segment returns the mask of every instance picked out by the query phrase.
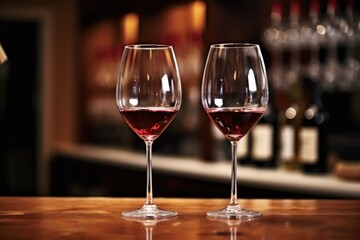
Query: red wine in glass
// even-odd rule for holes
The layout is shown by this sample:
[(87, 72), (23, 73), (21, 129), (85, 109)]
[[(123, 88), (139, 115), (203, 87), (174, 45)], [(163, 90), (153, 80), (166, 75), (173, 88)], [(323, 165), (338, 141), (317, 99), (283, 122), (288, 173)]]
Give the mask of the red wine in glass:
[(246, 133), (250, 131), (253, 126), (257, 123), (262, 116), (264, 112), (262, 109), (246, 109), (224, 108), (218, 109), (205, 109), (208, 115), (212, 121), (224, 135), (227, 138), (231, 141), (239, 141)]
[(119, 69), (116, 91), (116, 102), (120, 113), (126, 122), (139, 137), (144, 140), (146, 147), (146, 200), (144, 205), (140, 208), (122, 212), (123, 217), (129, 219), (160, 219), (171, 218), (177, 216), (177, 212), (162, 209), (157, 207), (153, 201), (152, 174), (152, 144), (162, 133), (169, 125), (175, 117), (181, 105), (182, 96), (181, 81), (176, 59), (172, 46), (168, 45), (154, 44), (138, 44), (134, 45), (125, 46)]
[(249, 219), (261, 216), (261, 213), (243, 208), (239, 204), (237, 198), (237, 145), (241, 138), (245, 136), (260, 119), (266, 109), (268, 101), (268, 86), (266, 72), (259, 45), (254, 44), (233, 43), (211, 44), (204, 70), (201, 88), (201, 98), (203, 107), (211, 120), (214, 124), (224, 135), (231, 142), (231, 188), (230, 201), (226, 208), (207, 212), (207, 216), (211, 218), (244, 218)]
[(132, 109), (120, 109), (121, 114), (127, 123), (133, 130), (138, 136), (144, 140), (154, 140), (160, 136), (161, 134), (167, 127), (172, 121), (175, 117), (178, 111), (177, 109), (156, 108), (150, 109), (152, 108), (136, 108)]

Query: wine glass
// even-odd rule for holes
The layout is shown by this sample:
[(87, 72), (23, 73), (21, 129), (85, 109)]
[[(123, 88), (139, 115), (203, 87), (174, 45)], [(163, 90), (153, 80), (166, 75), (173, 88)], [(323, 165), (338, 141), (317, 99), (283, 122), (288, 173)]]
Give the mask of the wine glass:
[(123, 212), (122, 215), (128, 218), (163, 218), (176, 216), (178, 214), (173, 211), (162, 210), (155, 205), (153, 201), (152, 180), (152, 144), (168, 126), (172, 121), (180, 108), (182, 97), (181, 82), (178, 68), (174, 52), (172, 46), (155, 44), (141, 44), (125, 46), (119, 70), (116, 92), (116, 101), (120, 112), (126, 122), (139, 137), (144, 140), (146, 146), (147, 172), (146, 201), (144, 205), (139, 209)]
[(228, 43), (211, 45), (207, 58), (202, 80), (201, 93), (202, 105), (213, 123), (231, 143), (232, 154), (231, 175), (231, 191), (230, 202), (226, 208), (206, 213), (209, 217), (222, 218), (252, 218), (261, 216), (261, 213), (243, 208), (238, 204), (237, 195), (237, 144), (240, 139), (246, 135), (262, 116), (267, 106), (268, 100), (268, 83), (264, 64), (260, 48), (257, 44)]

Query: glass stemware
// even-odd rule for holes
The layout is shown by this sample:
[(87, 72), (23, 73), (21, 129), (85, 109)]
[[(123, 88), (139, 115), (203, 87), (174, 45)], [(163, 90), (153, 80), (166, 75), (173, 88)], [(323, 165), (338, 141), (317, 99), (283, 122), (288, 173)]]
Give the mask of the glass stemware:
[(259, 46), (255, 44), (227, 43), (225, 44), (217, 44), (211, 45), (207, 58), (202, 81), (201, 93), (202, 105), (211, 120), (231, 143), (232, 153), (231, 176), (231, 191), (230, 202), (226, 208), (206, 213), (209, 217), (222, 218), (252, 218), (261, 216), (261, 213), (254, 211), (245, 209), (240, 206), (237, 199), (237, 144), (240, 139), (246, 135), (259, 120), (262, 116), (267, 106), (268, 100), (268, 85), (265, 67)]
[(163, 218), (177, 216), (176, 212), (164, 210), (157, 207), (153, 201), (152, 178), (152, 147), (153, 141), (159, 137), (172, 121), (180, 108), (182, 98), (181, 83), (177, 64), (174, 52), (172, 46), (166, 45), (144, 44), (136, 45), (126, 46), (124, 50), (119, 70), (116, 93), (116, 101), (120, 112), (126, 122), (139, 137), (144, 140), (146, 146), (147, 172), (146, 201), (144, 205), (139, 209), (123, 212), (122, 215), (128, 218)]

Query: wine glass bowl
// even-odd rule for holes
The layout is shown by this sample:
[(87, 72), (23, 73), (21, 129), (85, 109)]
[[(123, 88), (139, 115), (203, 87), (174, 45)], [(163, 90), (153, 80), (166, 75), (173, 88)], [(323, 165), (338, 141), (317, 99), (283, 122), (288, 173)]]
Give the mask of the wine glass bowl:
[(146, 146), (147, 172), (146, 201), (144, 205), (139, 209), (123, 212), (122, 215), (127, 218), (165, 218), (177, 216), (176, 212), (159, 209), (153, 202), (152, 179), (152, 145), (154, 140), (158, 138), (169, 125), (175, 117), (181, 105), (182, 96), (180, 76), (174, 52), (172, 46), (167, 45), (149, 44), (140, 44), (136, 45), (125, 46), (119, 70), (116, 92), (116, 102), (119, 110), (125, 121), (140, 138), (144, 140)]
[(229, 204), (226, 208), (215, 211), (207, 212), (208, 217), (223, 218), (253, 218), (262, 215), (260, 213), (242, 208), (237, 201), (237, 155), (237, 143), (243, 137), (253, 128), (262, 116), (267, 106), (268, 100), (268, 85), (265, 67), (259, 45), (254, 44), (228, 43), (224, 44), (217, 44), (211, 45), (206, 62), (202, 81), (201, 92), (201, 97), (203, 108), (213, 123), (231, 143), (232, 149), (231, 195)]

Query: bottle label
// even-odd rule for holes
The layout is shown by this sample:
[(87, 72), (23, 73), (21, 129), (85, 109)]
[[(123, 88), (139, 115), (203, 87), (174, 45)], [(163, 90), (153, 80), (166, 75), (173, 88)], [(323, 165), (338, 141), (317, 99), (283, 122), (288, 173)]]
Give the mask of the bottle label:
[(248, 135), (246, 135), (239, 140), (241, 141), (238, 141), (237, 148), (237, 157), (238, 159), (245, 158), (248, 154)]
[(273, 151), (272, 151), (274, 143), (272, 141), (274, 132), (273, 131), (273, 127), (272, 129), (271, 125), (265, 124), (258, 124), (252, 131), (253, 142), (251, 154), (254, 159), (262, 161), (269, 161), (273, 155)]
[(289, 125), (286, 125), (281, 127), (280, 134), (281, 148), (280, 153), (280, 157), (283, 162), (288, 162), (292, 160), (293, 160), (295, 153), (295, 130), (293, 126)]
[(303, 127), (299, 132), (300, 147), (299, 152), (299, 160), (303, 163), (308, 163), (312, 164), (317, 162), (318, 158), (318, 137), (319, 133), (317, 128), (311, 127)]

